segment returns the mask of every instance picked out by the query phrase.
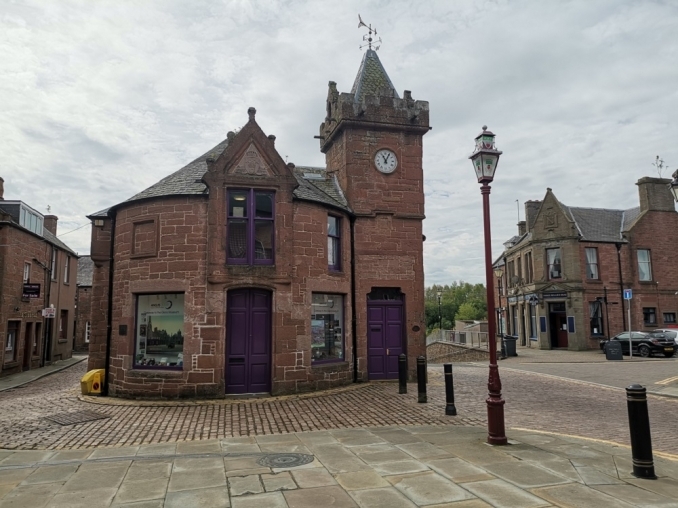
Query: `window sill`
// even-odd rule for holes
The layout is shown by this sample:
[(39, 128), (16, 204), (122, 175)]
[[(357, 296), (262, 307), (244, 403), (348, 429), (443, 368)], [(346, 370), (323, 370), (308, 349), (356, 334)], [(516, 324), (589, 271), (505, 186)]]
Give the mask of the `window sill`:
[(341, 270), (336, 270), (329, 268), (328, 269), (328, 275), (333, 276), (343, 276), (344, 274), (345, 273)]
[(142, 378), (162, 378), (166, 379), (181, 378), (183, 375), (183, 367), (146, 368), (140, 367), (134, 367), (134, 369), (127, 371), (127, 377)]
[(336, 361), (329, 361), (326, 363), (313, 363), (312, 366), (313, 369), (329, 370), (333, 370), (338, 367), (344, 369), (349, 367), (349, 362), (342, 360), (338, 360)]
[(657, 284), (653, 281), (648, 281), (638, 280), (639, 284), (644, 285), (654, 285)]
[(58, 339), (57, 343), (61, 344), (69, 342), (68, 341), (68, 339)]
[(584, 280), (588, 283), (595, 284), (603, 284), (603, 281), (600, 279), (590, 279), (588, 278)]

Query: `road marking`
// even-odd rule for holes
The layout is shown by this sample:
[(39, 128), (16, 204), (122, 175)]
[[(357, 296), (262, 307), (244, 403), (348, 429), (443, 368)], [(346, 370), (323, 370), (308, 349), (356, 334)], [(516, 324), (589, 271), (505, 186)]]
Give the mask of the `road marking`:
[(663, 380), (655, 382), (654, 384), (661, 385), (667, 385), (675, 381), (678, 381), (678, 376), (674, 376), (674, 377), (667, 378)]

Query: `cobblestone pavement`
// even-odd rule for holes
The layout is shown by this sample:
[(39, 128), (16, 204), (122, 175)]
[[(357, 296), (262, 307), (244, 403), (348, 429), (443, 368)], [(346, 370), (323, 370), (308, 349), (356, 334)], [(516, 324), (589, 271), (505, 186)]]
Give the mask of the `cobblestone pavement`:
[[(88, 403), (78, 399), (79, 379), (85, 371), (85, 364), (80, 364), (21, 388), (0, 393), (0, 448), (21, 449), (70, 449), (103, 446), (130, 446), (146, 444), (334, 429), (398, 425), (440, 425), (485, 426), (487, 365), (454, 365), (457, 417), (444, 416), (444, 384), (441, 366), (431, 366), (429, 372), (429, 404), (417, 404), (416, 384), (410, 384), (408, 395), (398, 395), (398, 386), (392, 383), (374, 383), (358, 385), (330, 393), (245, 401), (209, 401), (197, 404), (174, 402), (146, 405), (125, 401), (110, 405)], [(506, 369), (501, 371), (507, 429), (520, 428), (600, 439), (629, 445), (629, 436), (625, 392), (621, 389)], [(678, 400), (649, 396), (649, 404), (654, 450), (678, 455), (675, 423), (678, 419)], [(46, 419), (54, 414), (93, 411), (108, 418), (80, 424), (63, 426)]]

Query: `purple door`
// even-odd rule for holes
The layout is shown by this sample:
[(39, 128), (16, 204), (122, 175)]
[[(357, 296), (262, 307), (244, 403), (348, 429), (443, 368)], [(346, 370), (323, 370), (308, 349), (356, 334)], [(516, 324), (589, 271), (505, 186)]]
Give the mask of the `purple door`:
[(389, 379), (398, 379), (398, 358), (400, 354), (405, 352), (403, 345), (403, 306), (402, 301), (388, 301), (384, 302), (374, 301), (368, 301), (367, 313), (368, 317), (367, 329), (368, 349), (368, 375), (370, 380)]
[(270, 392), (271, 388), (271, 293), (264, 290), (252, 289), (229, 290), (227, 302), (226, 364), (225, 370), (227, 394), (261, 393)]

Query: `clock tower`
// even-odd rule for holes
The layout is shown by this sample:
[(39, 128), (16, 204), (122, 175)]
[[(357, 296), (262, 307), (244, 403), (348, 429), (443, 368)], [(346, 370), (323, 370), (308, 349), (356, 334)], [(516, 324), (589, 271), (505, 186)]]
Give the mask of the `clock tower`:
[(416, 356), (425, 355), (425, 331), (422, 221), (424, 217), (424, 200), (422, 154), (422, 137), (429, 129), (429, 102), (414, 100), (408, 90), (400, 97), (374, 50), (366, 51), (350, 93), (340, 93), (335, 82), (330, 82), (326, 105), (326, 117), (320, 128), (319, 138), (322, 152), (326, 154), (327, 172), (336, 176), (353, 213), (351, 224), (352, 266), (354, 281), (353, 309), (355, 322), (356, 351), (358, 356), (358, 378), (364, 380), (398, 378), (398, 355), (407, 354), (410, 377), (416, 373)]

